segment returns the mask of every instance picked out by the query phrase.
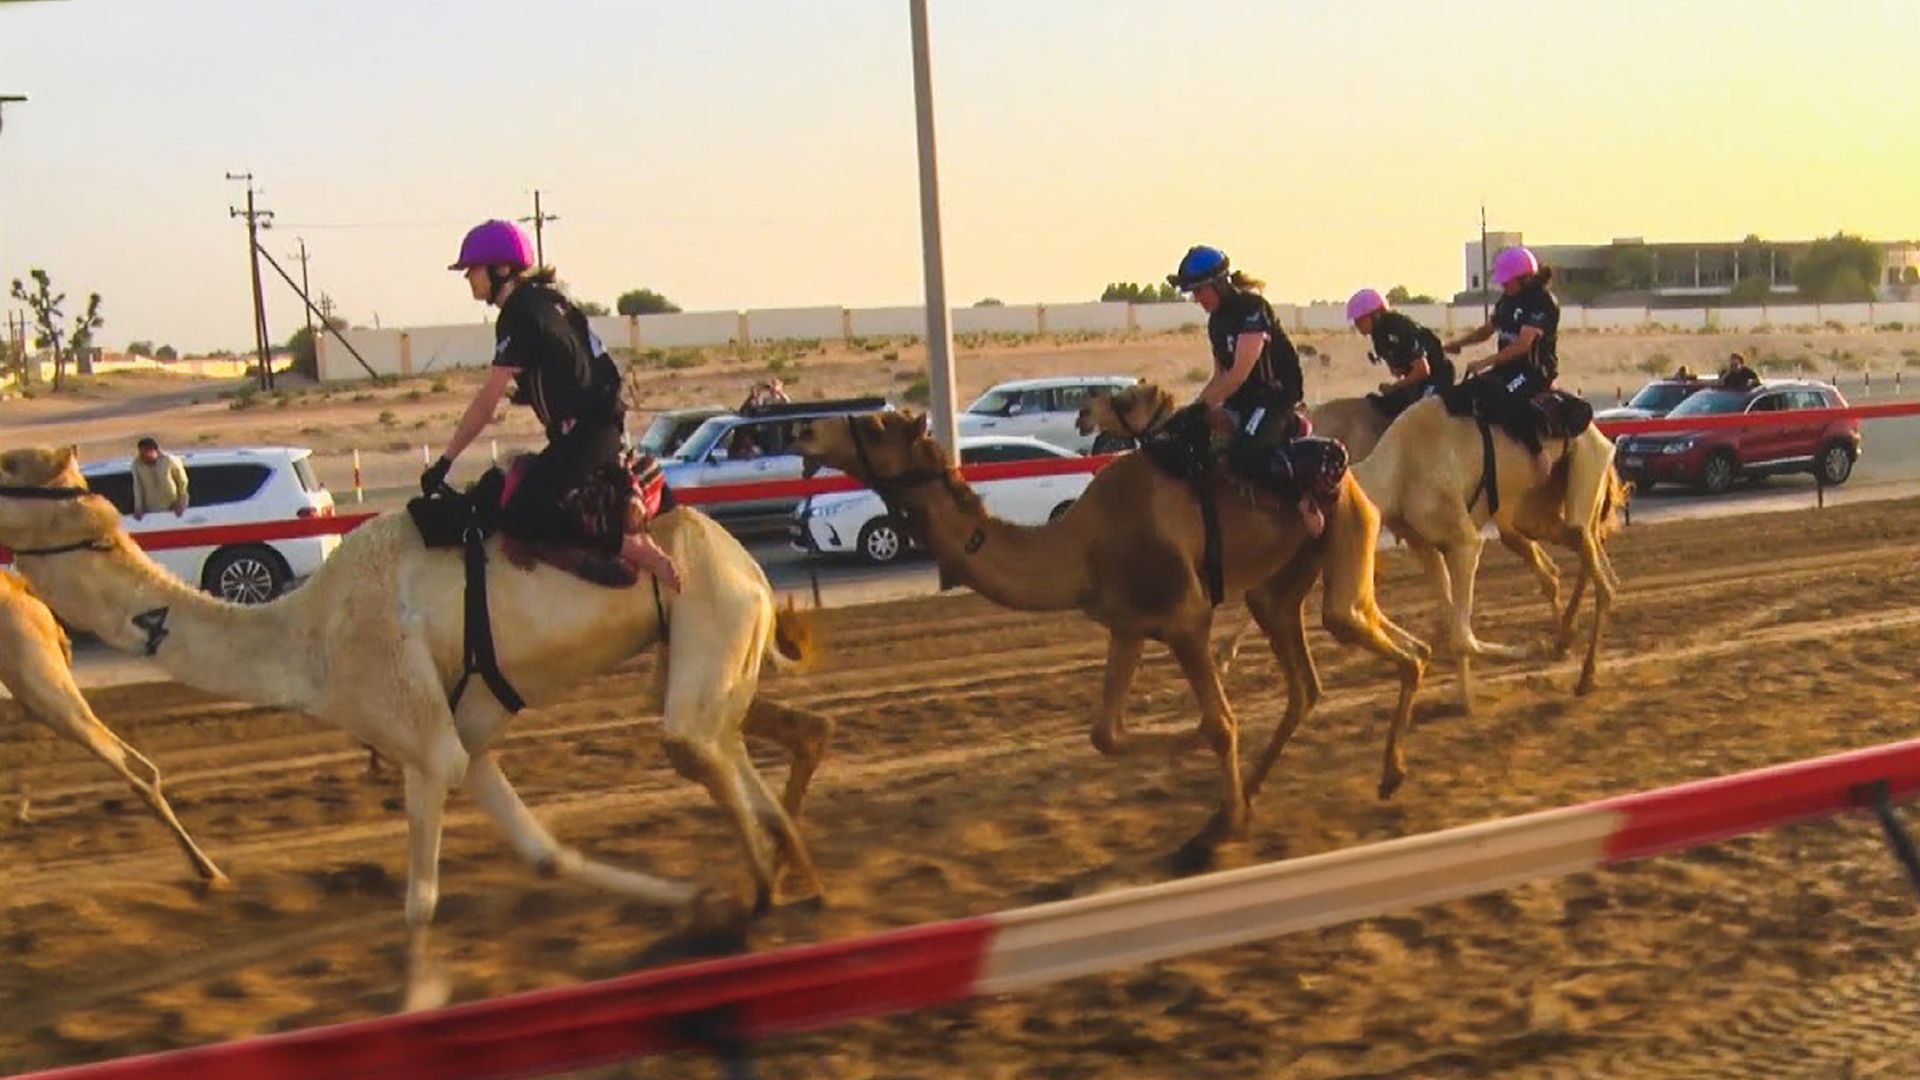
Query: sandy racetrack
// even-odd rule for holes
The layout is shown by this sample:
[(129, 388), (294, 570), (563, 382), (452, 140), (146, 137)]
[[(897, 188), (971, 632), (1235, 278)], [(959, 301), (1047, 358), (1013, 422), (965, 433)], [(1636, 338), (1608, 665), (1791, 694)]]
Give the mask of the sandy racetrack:
[[(1809, 1077), (1920, 1075), (1920, 907), (1867, 818), (1849, 818), (1461, 902), (989, 1000), (775, 1041), (758, 1052), (768, 1076)], [(1223, 865), (1296, 856), (1916, 735), (1920, 503), (1628, 528), (1613, 547), (1625, 587), (1593, 697), (1574, 700), (1572, 665), (1482, 665), (1480, 717), (1462, 719), (1441, 663), (1417, 704), (1407, 787), (1389, 804), (1372, 798), (1390, 685), (1384, 667), (1313, 633), (1328, 694), (1261, 797), (1251, 845), (1223, 853)], [(280, 711), (220, 702), (165, 684), (91, 694), (99, 715), (163, 765), (180, 816), (238, 882), (235, 892), (200, 897), (165, 834), (102, 768), (0, 706), (8, 787), (22, 770), (33, 783), (35, 823), (0, 827), (5, 919), (0, 928), (0, 1069), (9, 1072), (374, 1015), (393, 1007), (399, 967), (404, 820), (397, 777), (367, 778), (364, 757), (342, 736)], [(822, 669), (767, 684), (774, 697), (831, 711), (841, 724), (804, 825), (832, 896), (826, 911), (777, 910), (756, 933), (757, 947), (831, 938), (1163, 879), (1166, 857), (1211, 809), (1214, 772), (1200, 756), (1171, 765), (1102, 760), (1086, 742), (1105, 639), (1079, 616), (1013, 614), (962, 594), (829, 613)], [(731, 839), (703, 795), (671, 775), (651, 734), (644, 663), (517, 720), (502, 762), (537, 811), (565, 838), (614, 861), (714, 880), (738, 874)], [(518, 864), (463, 796), (451, 804), (437, 942), (465, 999), (630, 971), (671, 920), (582, 887), (538, 881)], [(1545, 632), (1547, 612), (1513, 560), (1495, 547), (1482, 574), (1481, 635), (1512, 642)], [(1271, 658), (1249, 648), (1227, 684), (1251, 744), (1262, 744), (1280, 710)], [(1134, 723), (1190, 724), (1191, 700), (1163, 653), (1149, 655), (1134, 696)], [(1403, 552), (1383, 560), (1382, 605), (1417, 634), (1431, 632), (1434, 608)], [(598, 1072), (598, 1076), (710, 1076), (711, 1066), (681, 1058)]]

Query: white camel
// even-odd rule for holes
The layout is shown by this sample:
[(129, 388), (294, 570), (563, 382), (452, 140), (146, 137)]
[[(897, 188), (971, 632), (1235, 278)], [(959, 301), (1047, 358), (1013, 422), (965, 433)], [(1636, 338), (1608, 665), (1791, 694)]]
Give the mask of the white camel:
[[(171, 832), (197, 874), (215, 887), (228, 884), (226, 876), (194, 842), (162, 794), (160, 769), (97, 719), (71, 676), (72, 644), (49, 610), (17, 575), (0, 571), (0, 684), (10, 691), (26, 717), (83, 746), (119, 774)], [(18, 818), (25, 823), (29, 812), (24, 781)], [(136, 774), (135, 765), (146, 774)]]
[[(0, 454), (0, 542), (15, 550), (19, 568), (56, 613), (119, 649), (150, 655), (183, 683), (242, 700), (293, 708), (335, 725), (402, 766), (409, 827), (407, 1007), (434, 1006), (448, 993), (428, 958), (428, 933), (438, 894), (438, 859), (444, 804), (450, 787), (463, 783), (520, 856), (543, 873), (573, 877), (635, 898), (739, 926), (745, 913), (729, 891), (611, 867), (558, 843), (520, 800), (490, 751), (511, 715), (475, 678), (453, 709), (448, 697), (462, 670), (464, 571), (460, 550), (428, 550), (405, 514), (386, 514), (349, 533), (333, 556), (303, 587), (269, 604), (245, 607), (223, 603), (187, 587), (152, 563), (122, 531), (118, 512), (103, 498), (87, 494), (71, 450), (23, 449)], [(663, 738), (668, 759), (679, 774), (704, 785), (728, 817), (746, 851), (756, 914), (771, 904), (784, 867), (786, 890), (796, 899), (819, 894), (819, 883), (794, 820), (832, 727), (824, 717), (763, 702), (756, 697), (762, 658), (781, 668), (798, 666), (809, 651), (805, 624), (789, 610), (777, 612), (766, 576), (736, 540), (694, 509), (680, 507), (655, 519), (650, 529), (681, 570), (684, 592), (604, 588), (547, 567), (516, 570), (491, 541), (487, 578), (500, 669), (529, 704), (537, 704), (660, 643)], [(749, 762), (742, 734), (770, 739), (785, 747), (792, 761), (784, 806)]]

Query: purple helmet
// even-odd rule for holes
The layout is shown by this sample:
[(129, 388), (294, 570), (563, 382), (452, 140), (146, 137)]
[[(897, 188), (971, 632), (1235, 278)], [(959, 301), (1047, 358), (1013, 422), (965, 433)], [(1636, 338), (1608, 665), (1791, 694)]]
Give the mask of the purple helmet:
[(1362, 288), (1352, 295), (1346, 306), (1346, 318), (1349, 323), (1356, 323), (1361, 317), (1379, 312), (1387, 309), (1388, 304), (1379, 292), (1371, 288)]
[(524, 232), (516, 224), (503, 220), (495, 219), (481, 223), (467, 232), (462, 242), (457, 260), (449, 266), (449, 270), (464, 270), (476, 266), (508, 265), (517, 271), (532, 267), (534, 259), (533, 248)]
[(1533, 275), (1540, 270), (1538, 261), (1530, 250), (1521, 245), (1500, 250), (1494, 261), (1492, 271), (1492, 278), (1495, 285), (1501, 287), (1516, 279)]

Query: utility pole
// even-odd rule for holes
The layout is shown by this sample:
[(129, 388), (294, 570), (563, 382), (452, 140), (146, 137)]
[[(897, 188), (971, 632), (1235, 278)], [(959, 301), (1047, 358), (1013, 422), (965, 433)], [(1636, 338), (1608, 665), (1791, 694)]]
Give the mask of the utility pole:
[(954, 396), (953, 347), (950, 310), (946, 292), (939, 195), (927, 8), (926, 0), (909, 0), (920, 189), (924, 285), (930, 384), (929, 410), (934, 438), (958, 460), (957, 433)]
[(536, 245), (536, 265), (544, 267), (543, 227), (546, 222), (560, 220), (556, 215), (548, 215), (543, 212), (541, 200), (541, 190), (535, 189), (533, 193), (534, 201), (534, 214), (530, 217), (525, 217), (518, 219), (521, 223), (531, 222), (534, 226)]
[(1480, 276), (1483, 312), (1483, 323), (1490, 319), (1489, 302), (1491, 287), (1488, 277), (1489, 270), (1485, 200), (1483, 196), (1480, 205), (1480, 250), (1482, 274)]
[(273, 211), (256, 209), (253, 175), (250, 171), (242, 174), (225, 173), (228, 181), (243, 181), (247, 184), (245, 211), (230, 206), (230, 218), (244, 217), (247, 223), (256, 344), (259, 366), (259, 385), (262, 390), (272, 390), (271, 350), (264, 310), (264, 299), (259, 264), (258, 229), (271, 227)]
[[(25, 95), (13, 94), (0, 94), (0, 129), (4, 129), (4, 121), (5, 109), (7, 105), (24, 103), (28, 100)], [(0, 260), (0, 267), (4, 267), (4, 260)]]
[[(309, 255), (303, 238), (298, 238), (299, 248), (298, 258), (301, 265), (301, 290), (303, 301), (311, 294), (308, 271)], [(318, 348), (312, 318), (312, 308), (310, 303), (304, 305), (306, 330), (309, 336), (309, 347)]]

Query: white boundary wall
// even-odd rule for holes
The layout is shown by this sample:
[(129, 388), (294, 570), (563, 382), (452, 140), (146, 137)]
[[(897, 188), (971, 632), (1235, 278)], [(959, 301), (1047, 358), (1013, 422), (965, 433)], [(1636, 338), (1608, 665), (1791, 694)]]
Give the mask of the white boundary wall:
[[(840, 340), (846, 337), (922, 337), (926, 331), (922, 306), (844, 309), (830, 306), (592, 318), (592, 327), (609, 348), (638, 350), (797, 339)], [(1691, 330), (1714, 326), (1734, 330), (1839, 325), (1851, 327), (1899, 325), (1920, 329), (1920, 301), (1894, 303), (1702, 308), (1563, 308), (1562, 328), (1602, 332), (1664, 327)], [(1121, 301), (1048, 305), (1018, 305), (956, 308), (952, 315), (955, 334), (994, 334), (1164, 332), (1204, 328), (1206, 315), (1193, 303), (1128, 304)], [(343, 331), (376, 372), (388, 376), (407, 376), (489, 363), (494, 335), (489, 323), (449, 326)], [(1275, 305), (1276, 317), (1288, 331), (1338, 332), (1348, 328), (1341, 305)], [(1480, 306), (1417, 305), (1404, 308), (1413, 318), (1449, 336), (1479, 326), (1484, 318)], [(323, 334), (318, 345), (321, 381), (353, 380), (367, 374), (339, 343)]]

